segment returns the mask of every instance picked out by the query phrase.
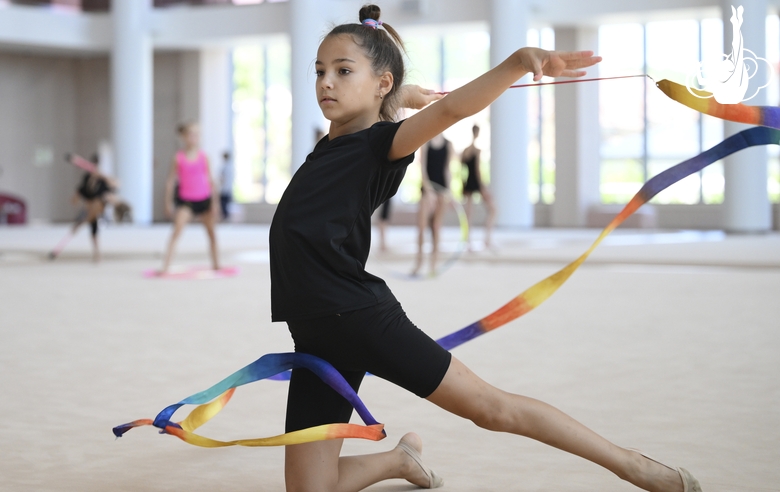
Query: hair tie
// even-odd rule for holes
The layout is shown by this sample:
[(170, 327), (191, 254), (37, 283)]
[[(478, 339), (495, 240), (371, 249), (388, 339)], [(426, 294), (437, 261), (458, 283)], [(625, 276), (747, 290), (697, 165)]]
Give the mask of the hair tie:
[(382, 21), (378, 21), (373, 19), (367, 18), (362, 21), (362, 24), (365, 26), (370, 27), (376, 30), (378, 27), (382, 25)]

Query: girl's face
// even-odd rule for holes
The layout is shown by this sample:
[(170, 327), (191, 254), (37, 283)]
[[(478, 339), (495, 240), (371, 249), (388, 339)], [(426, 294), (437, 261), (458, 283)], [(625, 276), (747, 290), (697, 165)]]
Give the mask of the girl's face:
[(349, 35), (328, 36), (319, 47), (315, 65), (316, 75), (316, 92), (319, 105), (325, 117), (335, 125), (362, 126), (366, 128), (378, 120), (379, 112), (382, 102), (380, 95), (384, 96), (392, 87), (392, 76), (389, 72), (376, 76), (371, 66), (371, 61)]
[(199, 127), (195, 124), (188, 126), (183, 135), (183, 139), (184, 145), (188, 148), (197, 148), (199, 145)]

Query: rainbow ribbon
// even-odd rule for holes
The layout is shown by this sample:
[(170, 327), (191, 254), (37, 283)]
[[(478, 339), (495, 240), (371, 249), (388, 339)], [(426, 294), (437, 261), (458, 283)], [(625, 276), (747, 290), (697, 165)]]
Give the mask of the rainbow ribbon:
[(776, 129), (780, 128), (780, 108), (769, 106), (750, 106), (742, 104), (720, 104), (713, 98), (711, 93), (695, 89), (691, 89), (699, 98), (690, 93), (687, 87), (668, 80), (664, 79), (656, 83), (657, 87), (670, 98), (694, 110), (711, 116), (730, 121), (754, 125), (758, 125)]
[[(118, 438), (134, 427), (150, 425), (161, 429), (161, 433), (171, 434), (190, 444), (203, 447), (221, 447), (237, 445), (254, 447), (259, 446), (278, 446), (298, 444), (329, 439), (348, 438), (360, 438), (378, 441), (385, 437), (384, 426), (376, 421), (357, 394), (337, 370), (324, 360), (308, 354), (298, 353), (266, 354), (265, 355), (206, 390), (191, 396), (162, 410), (154, 420), (142, 419), (112, 428), (114, 435)], [(346, 424), (330, 424), (313, 427), (272, 437), (229, 441), (219, 441), (198, 435), (193, 432), (216, 415), (229, 401), (236, 387), (260, 380), (293, 368), (306, 368), (313, 372), (351, 403), (366, 425)], [(176, 424), (170, 420), (174, 413), (185, 404), (199, 404), (184, 420)]]
[[(265, 355), (212, 387), (166, 408), (153, 420), (143, 419), (115, 427), (113, 431), (118, 438), (134, 427), (152, 425), (191, 444), (204, 447), (290, 445), (329, 439), (346, 438), (382, 439), (386, 436), (383, 424), (376, 422), (358, 396), (336, 369), (322, 359), (303, 353)], [(712, 99), (699, 99), (689, 93), (685, 87), (667, 80), (661, 80), (656, 85), (670, 98), (700, 112), (726, 120), (758, 125), (731, 136), (707, 151), (674, 166), (650, 179), (601, 233), (585, 253), (557, 272), (532, 286), (489, 315), (436, 341), (448, 351), (508, 323), (536, 308), (558, 290), (606, 237), (640, 207), (662, 191), (686, 177), (729, 155), (749, 147), (780, 143), (780, 108), (746, 106), (741, 104), (723, 105)], [(316, 374), (350, 402), (366, 425), (346, 424), (328, 424), (272, 437), (231, 441), (218, 441), (197, 435), (192, 432), (217, 414), (229, 400), (236, 387), (262, 379), (288, 380), (292, 367), (307, 368)], [(170, 421), (173, 413), (185, 404), (199, 404), (186, 419), (178, 424)], [(698, 91), (704, 97), (709, 93)]]

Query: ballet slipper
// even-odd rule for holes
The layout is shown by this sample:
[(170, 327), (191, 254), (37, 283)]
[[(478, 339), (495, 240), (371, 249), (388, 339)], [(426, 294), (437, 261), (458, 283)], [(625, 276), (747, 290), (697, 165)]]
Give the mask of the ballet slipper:
[(412, 458), (423, 471), (427, 477), (429, 482), (428, 487), (430, 489), (442, 487), (444, 483), (443, 479), (434, 471), (424, 464), (420, 455), (417, 450), (408, 444), (402, 441), (397, 444), (402, 450)]
[(683, 492), (702, 492), (701, 486), (697, 479), (688, 471), (686, 469), (679, 467), (672, 467), (636, 449), (631, 449), (647, 459), (677, 472), (679, 475), (683, 484)]

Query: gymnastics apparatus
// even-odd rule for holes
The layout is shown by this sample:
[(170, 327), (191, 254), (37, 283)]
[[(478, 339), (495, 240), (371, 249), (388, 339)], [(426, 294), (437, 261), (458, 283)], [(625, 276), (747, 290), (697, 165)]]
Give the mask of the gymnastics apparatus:
[[(114, 435), (119, 437), (134, 427), (151, 425), (190, 444), (203, 447), (248, 446), (279, 446), (342, 438), (360, 438), (379, 441), (385, 437), (384, 425), (375, 420), (361, 400), (337, 370), (324, 360), (302, 353), (267, 354), (236, 372), (210, 388), (167, 407), (153, 419), (136, 420), (113, 428)], [(640, 207), (660, 192), (686, 177), (731, 154), (750, 147), (780, 143), (780, 108), (718, 103), (703, 91), (690, 92), (687, 87), (662, 79), (655, 85), (670, 98), (696, 111), (725, 120), (755, 125), (728, 138), (705, 152), (672, 167), (648, 180), (630, 201), (582, 255), (557, 272), (532, 286), (489, 315), (436, 341), (448, 351), (508, 323), (531, 311), (547, 299), (572, 275), (604, 238)], [(350, 424), (328, 424), (266, 438), (219, 441), (198, 435), (193, 432), (217, 414), (229, 401), (236, 387), (263, 379), (289, 380), (289, 369), (295, 367), (308, 368), (350, 402), (366, 425)], [(175, 411), (187, 404), (198, 405), (183, 421), (176, 423), (171, 420)], [(602, 78), (519, 85), (515, 87), (587, 82)], [(645, 74), (611, 78), (650, 77)]]

